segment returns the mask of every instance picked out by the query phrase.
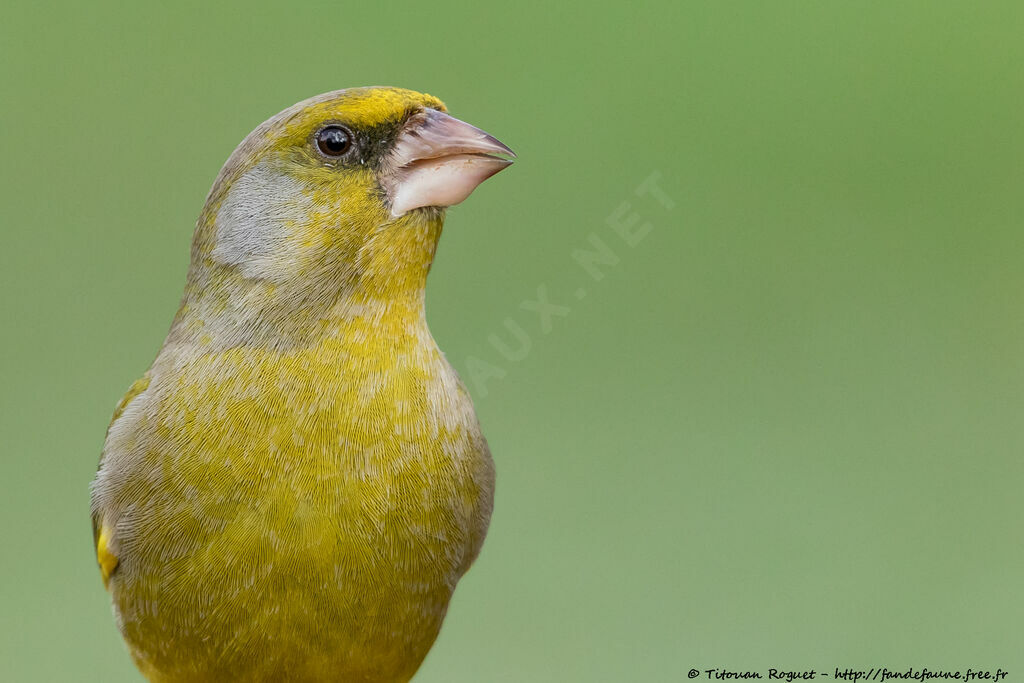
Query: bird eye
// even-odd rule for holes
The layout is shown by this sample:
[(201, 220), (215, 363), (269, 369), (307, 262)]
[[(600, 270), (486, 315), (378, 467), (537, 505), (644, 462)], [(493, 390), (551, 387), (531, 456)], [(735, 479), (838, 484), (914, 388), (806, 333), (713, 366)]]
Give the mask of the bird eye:
[(320, 130), (316, 135), (316, 142), (319, 149), (324, 155), (335, 157), (345, 154), (350, 148), (352, 144), (352, 135), (346, 128), (336, 125), (331, 125)]

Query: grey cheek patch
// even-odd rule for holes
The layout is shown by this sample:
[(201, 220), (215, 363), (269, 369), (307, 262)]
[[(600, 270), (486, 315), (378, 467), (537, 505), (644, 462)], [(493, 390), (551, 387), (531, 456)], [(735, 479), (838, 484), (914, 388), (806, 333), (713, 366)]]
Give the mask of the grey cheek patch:
[(214, 260), (225, 265), (237, 266), (244, 277), (277, 280), (288, 277), (289, 254), (298, 257), (296, 240), (290, 239), (295, 226), (307, 220), (312, 208), (312, 200), (303, 190), (302, 184), (293, 177), (272, 168), (265, 162), (261, 162), (245, 173), (232, 184), (215, 217), (215, 243), (212, 254)]

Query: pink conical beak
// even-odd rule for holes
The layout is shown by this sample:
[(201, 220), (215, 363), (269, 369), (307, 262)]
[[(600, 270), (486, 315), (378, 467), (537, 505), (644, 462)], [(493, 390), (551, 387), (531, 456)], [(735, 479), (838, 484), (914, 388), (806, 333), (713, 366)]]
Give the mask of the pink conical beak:
[(394, 145), (381, 178), (381, 182), (390, 200), (392, 217), (398, 217), (416, 208), (434, 206), (445, 207), (457, 204), (465, 200), (480, 183), (512, 164), (512, 160), (503, 157), (516, 157), (511, 149), (482, 130), (437, 110), (426, 109), (411, 118), (405, 125)]

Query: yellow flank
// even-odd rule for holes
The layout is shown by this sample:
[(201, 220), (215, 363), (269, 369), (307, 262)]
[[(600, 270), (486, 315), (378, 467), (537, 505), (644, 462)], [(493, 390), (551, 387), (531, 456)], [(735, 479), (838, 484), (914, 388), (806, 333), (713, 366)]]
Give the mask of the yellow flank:
[(216, 181), (197, 225), (185, 294), (165, 344), (147, 374), (133, 385), (115, 412), (92, 493), (100, 570), (111, 592), (121, 631), (137, 664), (149, 680), (176, 683), (298, 681), (400, 682), (410, 680), (437, 636), (453, 590), (480, 550), (491, 515), (495, 471), (468, 394), (430, 335), (422, 308), (425, 282), (442, 228), (442, 212), (431, 208), (391, 219), (375, 175), (379, 160), (332, 166), (308, 142), (324, 122), (339, 122), (374, 139), (425, 106), (444, 108), (438, 99), (401, 89), (345, 90), (299, 104), (258, 127), (236, 150)]
[(109, 585), (109, 579), (116, 568), (118, 563), (118, 558), (109, 550), (110, 530), (105, 526), (99, 531), (97, 542), (97, 558), (105, 588)]

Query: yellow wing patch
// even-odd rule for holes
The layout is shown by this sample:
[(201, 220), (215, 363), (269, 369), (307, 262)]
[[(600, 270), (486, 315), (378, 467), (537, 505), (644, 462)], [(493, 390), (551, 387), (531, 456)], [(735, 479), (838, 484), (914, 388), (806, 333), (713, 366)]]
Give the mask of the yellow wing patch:
[(112, 423), (119, 418), (128, 404), (136, 397), (147, 389), (150, 383), (150, 378), (147, 372), (147, 374), (135, 381), (116, 406), (111, 422)]
[(111, 536), (110, 530), (105, 524), (101, 529), (97, 541), (97, 560), (100, 568), (104, 586), (108, 588), (109, 580), (119, 563), (119, 559), (110, 551), (109, 544)]

